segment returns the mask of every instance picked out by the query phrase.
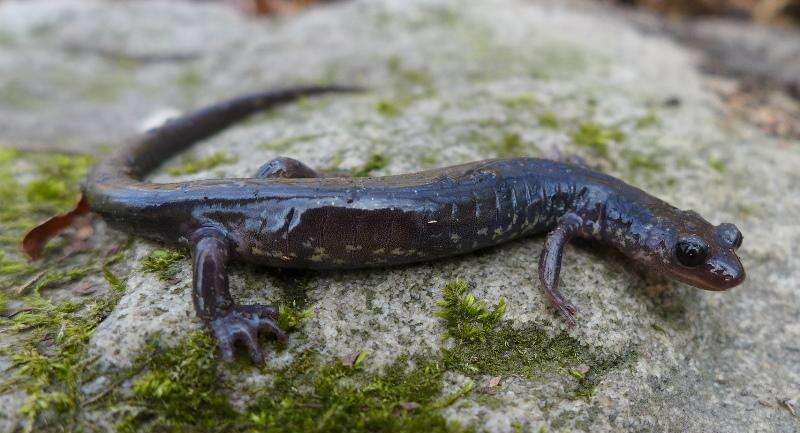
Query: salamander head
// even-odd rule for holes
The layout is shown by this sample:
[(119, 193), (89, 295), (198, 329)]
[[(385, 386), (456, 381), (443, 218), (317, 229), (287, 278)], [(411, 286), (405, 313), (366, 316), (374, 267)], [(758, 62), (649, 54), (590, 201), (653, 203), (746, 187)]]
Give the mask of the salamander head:
[(681, 215), (679, 227), (673, 227), (665, 246), (667, 247), (662, 258), (665, 273), (674, 278), (702, 289), (720, 291), (729, 289), (743, 282), (745, 278), (745, 271), (735, 251), (742, 244), (743, 236), (736, 226), (730, 223), (725, 223), (715, 226), (692, 211), (679, 211)]

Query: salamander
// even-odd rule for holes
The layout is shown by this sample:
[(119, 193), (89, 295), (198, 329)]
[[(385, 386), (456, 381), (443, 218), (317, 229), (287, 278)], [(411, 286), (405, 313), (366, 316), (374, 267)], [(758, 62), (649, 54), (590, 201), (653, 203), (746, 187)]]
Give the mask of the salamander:
[(294, 159), (280, 157), (266, 163), (251, 178), (202, 180), (159, 184), (142, 180), (165, 160), (197, 142), (254, 113), (305, 97), (359, 90), (346, 86), (290, 88), (246, 95), (195, 111), (148, 131), (114, 151), (91, 171), (82, 187), (83, 198), (73, 213), (59, 216), (32, 230), (23, 242), (24, 250), (35, 257), (48, 238), (69, 223), (74, 214), (93, 211), (115, 228), (159, 242), (190, 248), (193, 262), (193, 301), (197, 313), (214, 335), (224, 359), (232, 360), (236, 343), (242, 343), (257, 363), (264, 359), (258, 340), (259, 332), (270, 333), (282, 340), (286, 336), (276, 323), (276, 308), (265, 305), (238, 305), (230, 296), (226, 265), (234, 260), (281, 268), (344, 269), (398, 265), (463, 254), (525, 236), (546, 233), (537, 273), (546, 298), (571, 328), (575, 323), (576, 308), (557, 290), (564, 246), (572, 239), (581, 238), (608, 244), (647, 268), (699, 288), (718, 291), (734, 287), (745, 279), (745, 271), (736, 253), (744, 236), (731, 222), (714, 225), (692, 211), (684, 211), (614, 177), (574, 164), (534, 158), (492, 159), (407, 174), (361, 178), (325, 175)]

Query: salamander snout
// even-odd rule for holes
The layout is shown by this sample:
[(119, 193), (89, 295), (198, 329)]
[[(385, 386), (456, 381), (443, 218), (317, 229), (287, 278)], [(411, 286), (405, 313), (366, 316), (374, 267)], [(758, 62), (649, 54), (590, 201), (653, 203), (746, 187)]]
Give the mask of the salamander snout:
[(741, 232), (732, 224), (724, 223), (714, 227), (708, 227), (709, 230), (700, 230), (701, 233), (684, 234), (678, 237), (674, 247), (674, 266), (671, 272), (676, 278), (694, 286), (707, 290), (720, 291), (729, 289), (736, 286), (745, 280), (746, 274), (743, 266), (735, 250), (740, 247), (743, 239)]

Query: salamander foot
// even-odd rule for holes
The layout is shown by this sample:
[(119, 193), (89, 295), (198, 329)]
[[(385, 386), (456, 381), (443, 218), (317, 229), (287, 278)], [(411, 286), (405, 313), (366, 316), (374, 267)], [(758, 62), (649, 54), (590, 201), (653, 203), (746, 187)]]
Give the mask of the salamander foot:
[(556, 292), (555, 296), (548, 296), (551, 303), (556, 309), (564, 319), (566, 323), (569, 328), (573, 328), (576, 324), (575, 319), (575, 315), (577, 312), (577, 308), (569, 301), (565, 299), (557, 292)]
[(259, 364), (264, 364), (264, 356), (258, 341), (259, 332), (263, 331), (271, 333), (280, 341), (285, 341), (287, 335), (279, 327), (275, 321), (277, 317), (276, 309), (268, 306), (255, 304), (256, 305), (239, 305), (211, 321), (210, 326), (213, 333), (218, 342), (222, 357), (226, 361), (231, 362), (234, 358), (234, 344), (239, 341), (248, 351), (254, 363)]

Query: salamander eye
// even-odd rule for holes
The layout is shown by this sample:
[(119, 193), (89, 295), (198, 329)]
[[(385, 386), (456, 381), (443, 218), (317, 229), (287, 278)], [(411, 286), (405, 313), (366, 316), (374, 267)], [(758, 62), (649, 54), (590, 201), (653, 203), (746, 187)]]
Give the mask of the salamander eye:
[(689, 267), (695, 267), (704, 263), (707, 257), (708, 251), (708, 246), (700, 239), (691, 238), (679, 241), (676, 246), (675, 251), (677, 260), (681, 265)]

